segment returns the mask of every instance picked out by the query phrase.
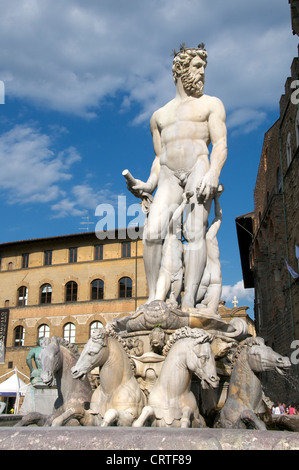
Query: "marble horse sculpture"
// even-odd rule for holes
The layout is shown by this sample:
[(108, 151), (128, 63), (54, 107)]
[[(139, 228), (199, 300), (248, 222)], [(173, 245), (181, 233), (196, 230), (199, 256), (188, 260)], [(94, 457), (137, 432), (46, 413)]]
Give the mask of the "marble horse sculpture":
[(84, 408), (89, 408), (92, 393), (92, 389), (87, 377), (80, 381), (74, 379), (71, 374), (71, 369), (76, 363), (79, 357), (79, 353), (76, 348), (65, 340), (55, 336), (50, 339), (45, 337), (41, 344), (42, 348), (40, 356), (41, 368), (41, 378), (46, 385), (51, 386), (56, 381), (58, 393), (58, 397), (54, 405), (54, 412), (49, 416), (34, 412), (28, 414), (17, 424), (20, 426), (26, 426), (33, 424), (51, 426), (65, 425), (70, 419), (70, 410), (76, 409), (77, 414), (72, 413), (72, 424), (84, 424), (81, 421), (85, 414)]
[(250, 337), (240, 343), (237, 348), (232, 362), (233, 366), (228, 391), (228, 395), (225, 403), (220, 413), (220, 418), (216, 426), (223, 428), (245, 428), (261, 430), (265, 430), (267, 425), (256, 415), (260, 414), (263, 415), (266, 411), (263, 401), (262, 385), (256, 373), (275, 370), (279, 373), (283, 375), (286, 369), (292, 366), (288, 357), (283, 357), (264, 344), (264, 340), (260, 337)]
[(140, 416), (133, 424), (134, 427), (143, 427), (148, 421), (152, 426), (163, 427), (205, 427), (204, 419), (200, 416), (195, 397), (191, 390), (191, 381), (193, 372), (201, 381), (201, 385), (204, 389), (208, 387), (216, 388), (219, 381), (217, 375), (215, 362), (211, 347), (212, 336), (206, 331), (199, 329), (192, 329), (187, 326), (176, 331), (167, 342), (163, 352), (166, 357), (159, 376), (148, 397), (148, 404), (144, 408)]
[(127, 352), (125, 343), (113, 330), (106, 327), (101, 329), (94, 330), (89, 340), (85, 346), (81, 354), (79, 359), (72, 369), (72, 375), (74, 379), (83, 377), (95, 367), (100, 367), (100, 385), (97, 390), (93, 393), (89, 413), (102, 419), (101, 426), (106, 426), (114, 424), (118, 426), (130, 426), (134, 420), (138, 417), (145, 404), (146, 399), (144, 394), (141, 390), (134, 375), (134, 365), (131, 361)]

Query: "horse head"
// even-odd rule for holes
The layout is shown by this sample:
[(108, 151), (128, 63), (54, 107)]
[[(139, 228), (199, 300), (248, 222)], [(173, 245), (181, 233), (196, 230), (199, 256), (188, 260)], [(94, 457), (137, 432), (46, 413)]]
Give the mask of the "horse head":
[(283, 356), (277, 353), (270, 347), (265, 345), (264, 340), (260, 337), (246, 339), (245, 342), (248, 348), (248, 362), (251, 368), (255, 372), (259, 372), (276, 370), (279, 374), (284, 375), (287, 369), (291, 366), (291, 362), (287, 356)]
[(194, 344), (188, 356), (188, 368), (193, 371), (196, 376), (201, 380), (201, 385), (203, 389), (213, 388), (217, 388), (219, 384), (219, 379), (217, 375), (215, 359), (211, 347), (211, 343), (213, 339), (212, 335), (211, 335), (203, 330), (200, 330), (200, 336), (194, 339)]
[(60, 351), (60, 345), (58, 337), (53, 336), (50, 340), (49, 338), (44, 338), (41, 343), (42, 350), (41, 351), (40, 359), (42, 367), (41, 378), (45, 384), (49, 386), (54, 384), (55, 374), (61, 368), (62, 364), (62, 357)]
[(71, 369), (71, 373), (73, 378), (83, 378), (94, 368), (102, 365), (107, 360), (108, 354), (108, 348), (107, 333), (104, 327), (100, 329), (95, 329), (92, 333), (90, 338), (86, 344), (75, 366)]
[(213, 336), (206, 331), (198, 328), (183, 327), (177, 330), (169, 339), (163, 350), (163, 354), (167, 355), (173, 345), (177, 343), (180, 350), (175, 350), (177, 355), (180, 351), (184, 353), (186, 367), (192, 372), (201, 380), (202, 389), (213, 388), (217, 388), (219, 383), (219, 379), (217, 375), (215, 359), (212, 351), (211, 344), (213, 340)]

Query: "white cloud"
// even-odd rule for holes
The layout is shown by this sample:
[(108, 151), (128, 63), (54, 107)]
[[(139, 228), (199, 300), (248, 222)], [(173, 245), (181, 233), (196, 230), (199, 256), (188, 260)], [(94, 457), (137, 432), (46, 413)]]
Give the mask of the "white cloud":
[(73, 167), (76, 162), (80, 161), (81, 157), (73, 146), (59, 151), (54, 149), (55, 136), (62, 132), (67, 132), (63, 129), (53, 128), (54, 134), (47, 135), (32, 125), (24, 124), (15, 126), (0, 136), (0, 166), (1, 170), (0, 187), (0, 192), (9, 204), (49, 203), (54, 217), (79, 216), (84, 216), (88, 209), (94, 211), (99, 204), (106, 203), (117, 206), (117, 196), (111, 191), (109, 182), (100, 189), (95, 189), (89, 184), (85, 182), (78, 184), (72, 183), (73, 177)]
[[(16, 0), (12, 2), (0, 1), (0, 42), (6, 46), (0, 49), (0, 79), (5, 81), (7, 95), (29, 100), (55, 110), (80, 114), (86, 117), (92, 117), (99, 112), (99, 107), (106, 99), (122, 92), (126, 97), (124, 109), (129, 109), (130, 103), (136, 102), (141, 108), (134, 122), (138, 124), (148, 119), (153, 110), (162, 105), (175, 95), (171, 72), (171, 50), (178, 49), (181, 42), (194, 47), (201, 41), (205, 41), (209, 54), (209, 62), (207, 70), (206, 92), (220, 97), (229, 111), (248, 109), (261, 112), (275, 102), (283, 91), (285, 77), (289, 70), (291, 60), (296, 52), (296, 41), (291, 34), (290, 8), (287, 2), (272, 0), (270, 9), (268, 0), (255, 0), (244, 2), (214, 0), (212, 9), (210, 0), (164, 0), (117, 2), (117, 6), (110, 0), (99, 0), (54, 2), (50, 0)], [(259, 115), (255, 123), (261, 122)]]
[(242, 109), (237, 109), (231, 112), (227, 120), (227, 128), (232, 130), (236, 129), (240, 130), (241, 128), (243, 133), (247, 134), (254, 130), (267, 119), (266, 112), (248, 108), (244, 108)]
[(66, 196), (65, 194), (60, 201), (52, 204), (51, 208), (53, 212), (53, 217), (60, 218), (70, 216), (86, 216), (87, 211), (91, 211), (91, 214), (94, 215), (97, 206), (101, 204), (109, 204), (113, 207), (117, 205), (117, 196), (109, 189), (108, 185), (100, 190), (96, 190), (88, 184), (84, 184), (74, 185)]
[(240, 301), (241, 299), (242, 303), (247, 302), (245, 301), (252, 303), (254, 300), (254, 289), (245, 289), (244, 287), (243, 280), (239, 280), (235, 285), (223, 285), (221, 299), (225, 301), (230, 304), (233, 300), (235, 295), (239, 302), (238, 306), (240, 306)]
[(9, 131), (0, 135), (0, 164), (1, 170), (0, 189), (10, 203), (49, 202), (55, 200), (63, 193), (60, 187), (61, 183), (71, 179), (72, 175), (70, 169), (74, 162), (80, 160), (80, 156), (73, 147), (68, 148), (56, 153), (52, 148), (53, 143), (50, 136), (42, 133), (34, 127), (27, 125), (17, 125)]
[(73, 201), (68, 198), (63, 198), (63, 199), (56, 203), (51, 206), (51, 210), (52, 209), (54, 213), (53, 217), (56, 218), (62, 218), (72, 216), (81, 216), (81, 217), (85, 215), (86, 211), (82, 209), (76, 207), (76, 201)]

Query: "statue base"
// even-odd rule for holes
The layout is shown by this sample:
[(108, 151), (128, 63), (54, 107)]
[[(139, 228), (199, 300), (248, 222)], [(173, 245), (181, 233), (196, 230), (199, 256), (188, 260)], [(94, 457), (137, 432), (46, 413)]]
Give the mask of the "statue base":
[(49, 387), (45, 385), (39, 384), (34, 385), (30, 384), (27, 389), (22, 406), (19, 412), (21, 415), (25, 415), (31, 412), (37, 412), (48, 415), (52, 413), (54, 408), (54, 404), (58, 396), (57, 387)]

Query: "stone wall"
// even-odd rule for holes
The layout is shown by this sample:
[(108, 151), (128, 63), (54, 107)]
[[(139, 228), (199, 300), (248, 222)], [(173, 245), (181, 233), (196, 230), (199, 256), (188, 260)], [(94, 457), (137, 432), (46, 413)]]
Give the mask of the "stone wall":
[[(298, 262), (295, 255), (295, 245), (299, 246), (299, 188), (298, 184), (299, 164), (299, 116), (298, 105), (294, 101), (294, 90), (293, 83), (299, 75), (299, 58), (294, 58), (291, 68), (291, 76), (286, 80), (285, 91), (280, 100), (280, 117), (265, 134), (254, 194), (254, 233), (251, 249), (251, 268), (254, 272), (255, 284), (255, 310), (257, 334), (265, 338), (266, 342), (276, 351), (290, 357), (293, 351), (292, 342), (299, 337), (299, 279), (293, 279), (287, 269), (286, 260), (295, 271), (299, 272)], [(266, 374), (266, 388), (272, 395), (273, 400), (298, 400), (298, 391), (291, 390), (288, 383), (279, 379), (274, 374)], [(292, 370), (293, 378), (298, 379), (297, 365), (293, 363)]]

